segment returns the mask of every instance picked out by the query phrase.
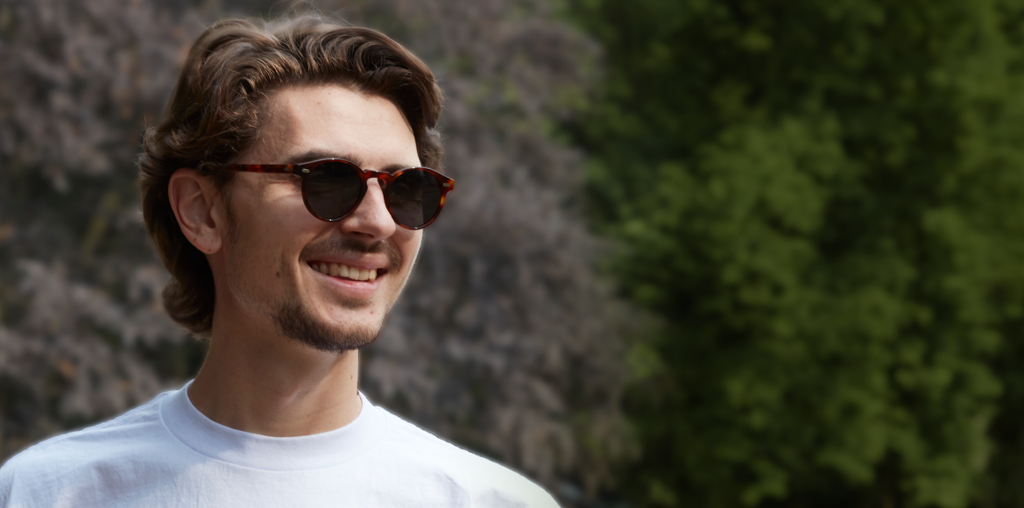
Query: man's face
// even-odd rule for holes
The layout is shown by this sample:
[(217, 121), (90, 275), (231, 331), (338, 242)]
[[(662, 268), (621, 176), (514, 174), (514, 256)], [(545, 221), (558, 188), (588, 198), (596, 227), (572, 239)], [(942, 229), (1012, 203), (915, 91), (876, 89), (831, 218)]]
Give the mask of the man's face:
[[(271, 320), (281, 334), (323, 351), (338, 352), (370, 344), (380, 332), (384, 318), (407, 281), (421, 242), (422, 231), (411, 231), (397, 226), (385, 207), (380, 181), (371, 178), (365, 197), (351, 214), (338, 222), (324, 222), (309, 214), (303, 203), (299, 176), (240, 172), (228, 186), (231, 229), (224, 247), (224, 278), (233, 303), (243, 316)], [(256, 144), (237, 161), (244, 164), (300, 163), (327, 157), (344, 158), (368, 170), (391, 170), (420, 165), (411, 128), (395, 105), (383, 98), (363, 95), (338, 85), (290, 86), (273, 93), (260, 121), (262, 129)], [(369, 280), (364, 272), (375, 272), (377, 278)]]

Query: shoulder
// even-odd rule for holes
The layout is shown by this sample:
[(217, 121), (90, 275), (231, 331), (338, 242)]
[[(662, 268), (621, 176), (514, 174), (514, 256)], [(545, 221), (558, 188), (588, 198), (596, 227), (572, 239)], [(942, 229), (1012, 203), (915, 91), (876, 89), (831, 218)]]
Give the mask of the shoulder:
[(13, 506), (41, 506), (46, 494), (59, 492), (70, 483), (93, 474), (96, 467), (135, 455), (153, 453), (154, 445), (159, 446), (159, 436), (164, 434), (159, 408), (161, 400), (168, 394), (162, 394), (151, 401), (112, 420), (87, 428), (48, 439), (25, 450), (8, 460), (0, 469), (0, 507)]
[(550, 494), (541, 487), (514, 470), (452, 444), (380, 408), (386, 414), (388, 431), (386, 441), (387, 453), (399, 455), (405, 461), (424, 462), (431, 467), (439, 469), (464, 489), (472, 497), (474, 506), (506, 506), (547, 508), (558, 506)]
[(151, 438), (154, 430), (162, 428), (162, 423), (159, 406), (161, 401), (168, 395), (164, 393), (147, 403), (113, 419), (87, 428), (50, 438), (23, 451), (8, 461), (1, 469), (8, 474), (23, 469), (44, 465), (53, 470), (53, 464), (72, 463), (82, 460), (93, 460), (107, 455), (118, 454), (130, 449)]

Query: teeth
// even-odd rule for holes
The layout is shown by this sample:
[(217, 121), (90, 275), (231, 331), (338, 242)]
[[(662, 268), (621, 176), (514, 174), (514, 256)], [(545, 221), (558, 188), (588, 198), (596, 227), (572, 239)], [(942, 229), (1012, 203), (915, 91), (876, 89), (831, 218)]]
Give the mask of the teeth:
[(330, 276), (337, 277), (343, 277), (355, 280), (362, 281), (368, 280), (372, 281), (377, 278), (377, 269), (372, 269), (368, 270), (351, 267), (342, 264), (321, 262), (319, 263), (314, 263), (310, 265), (313, 269)]

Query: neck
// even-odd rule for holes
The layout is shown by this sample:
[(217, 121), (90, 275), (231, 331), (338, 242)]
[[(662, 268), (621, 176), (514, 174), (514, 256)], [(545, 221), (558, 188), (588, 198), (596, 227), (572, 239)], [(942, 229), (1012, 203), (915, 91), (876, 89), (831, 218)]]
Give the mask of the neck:
[[(218, 320), (215, 314), (209, 352), (202, 368), (189, 388), (188, 395), (194, 406), (211, 420), (231, 428), (257, 434), (279, 437), (301, 436), (325, 432), (342, 427), (355, 420), (362, 408), (357, 391), (358, 371), (358, 351), (348, 351), (342, 354), (325, 353), (280, 336), (272, 324), (268, 327), (237, 326), (241, 320)], [(258, 328), (271, 333), (260, 333), (253, 328)]]

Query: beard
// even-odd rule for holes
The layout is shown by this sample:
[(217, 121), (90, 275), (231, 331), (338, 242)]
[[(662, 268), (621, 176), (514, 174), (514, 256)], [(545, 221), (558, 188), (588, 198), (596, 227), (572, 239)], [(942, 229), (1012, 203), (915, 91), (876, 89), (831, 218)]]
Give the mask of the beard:
[(296, 304), (281, 304), (272, 315), (273, 321), (282, 335), (319, 351), (336, 354), (341, 354), (347, 351), (357, 350), (374, 342), (379, 335), (383, 325), (383, 315), (379, 322), (360, 327), (346, 329), (340, 326), (326, 322), (316, 317), (303, 306)]
[[(291, 301), (280, 303), (271, 315), (276, 327), (285, 337), (322, 352), (341, 354), (347, 351), (357, 350), (374, 342), (381, 332), (386, 317), (395, 301), (389, 302), (386, 309), (375, 322), (358, 324), (348, 323), (348, 327), (337, 323), (327, 322), (317, 317), (304, 305)], [(331, 238), (308, 245), (300, 255), (300, 259), (310, 259), (321, 253), (351, 251), (363, 253), (382, 253), (388, 258), (387, 268), (391, 274), (397, 274), (397, 269), (402, 265), (402, 257), (399, 251), (390, 244), (382, 242), (367, 244), (356, 240), (344, 238)], [(351, 310), (372, 305), (367, 301), (341, 301), (341, 305)]]

